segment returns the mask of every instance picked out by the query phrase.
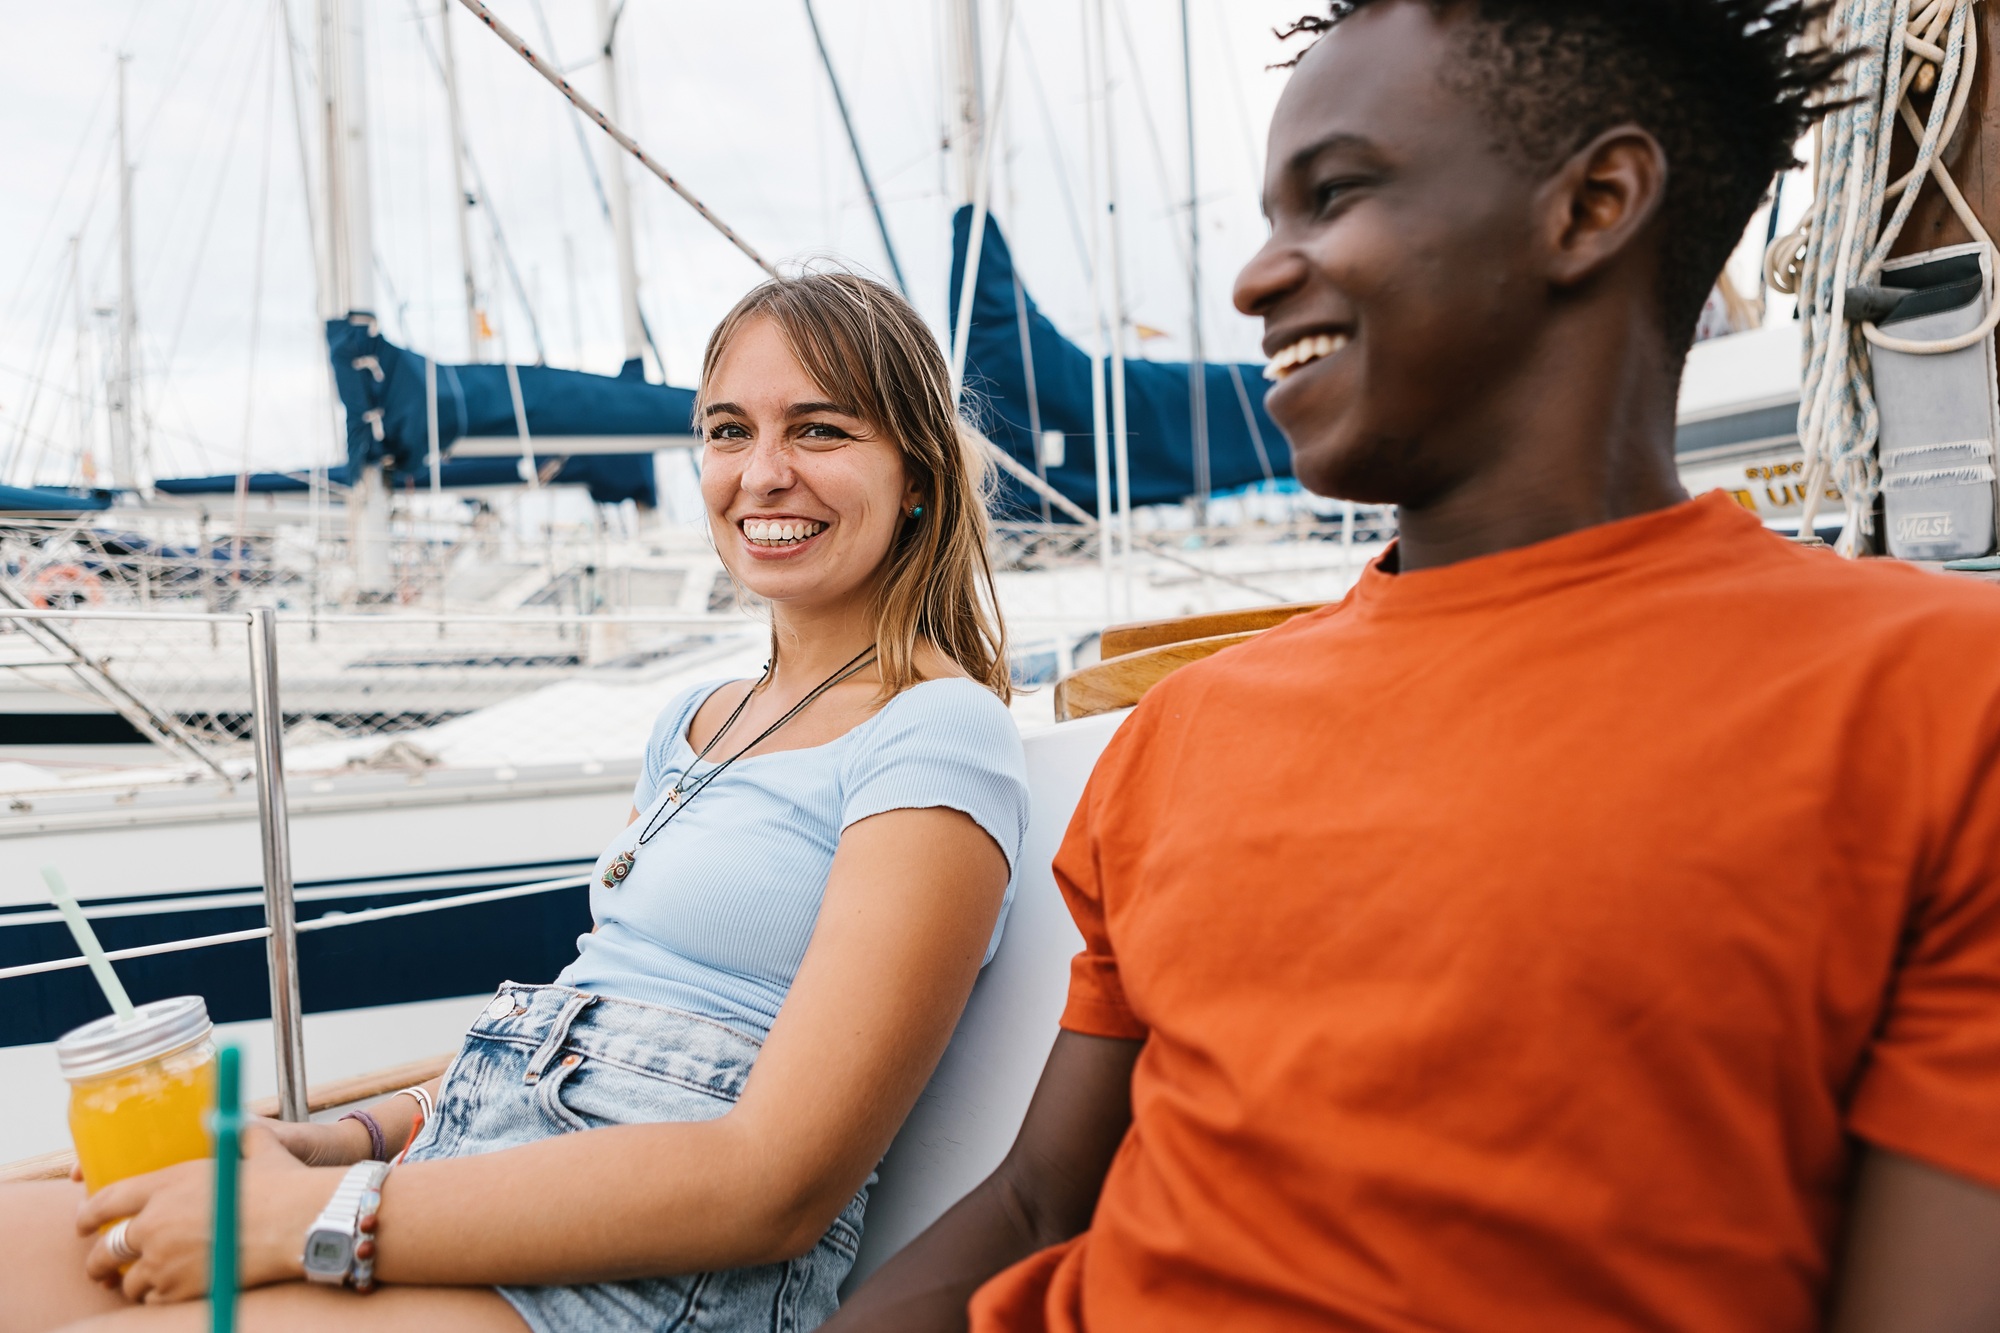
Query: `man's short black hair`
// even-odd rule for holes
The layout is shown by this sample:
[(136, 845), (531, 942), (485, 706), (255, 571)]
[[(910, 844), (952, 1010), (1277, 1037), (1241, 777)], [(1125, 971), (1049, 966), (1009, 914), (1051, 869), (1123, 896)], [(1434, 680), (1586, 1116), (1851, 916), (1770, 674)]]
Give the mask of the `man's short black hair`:
[[(1689, 344), (1706, 298), (1777, 173), (1796, 165), (1795, 144), (1827, 105), (1825, 97), (1847, 57), (1808, 39), (1826, 16), (1825, 0), (1426, 0), (1437, 13), (1463, 19), (1463, 66), (1445, 75), (1452, 85), (1485, 100), (1505, 135), (1501, 144), (1538, 170), (1549, 170), (1596, 135), (1621, 124), (1637, 124), (1659, 140), (1669, 163), (1669, 180), (1662, 207), (1661, 312), (1665, 330), (1678, 347)], [(1332, 0), (1329, 17), (1306, 17), (1280, 36), (1323, 33), (1379, 0)]]

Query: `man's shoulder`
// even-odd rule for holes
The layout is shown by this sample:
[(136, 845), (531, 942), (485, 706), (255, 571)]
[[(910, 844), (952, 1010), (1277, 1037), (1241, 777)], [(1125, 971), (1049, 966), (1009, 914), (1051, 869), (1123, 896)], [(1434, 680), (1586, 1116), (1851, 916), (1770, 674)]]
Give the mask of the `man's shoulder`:
[(1769, 553), (1766, 558), (1748, 562), (1735, 578), (1718, 578), (1718, 592), (1728, 587), (1738, 598), (1769, 598), (1787, 605), (1792, 625), (1817, 629), (1819, 637), (1858, 647), (1872, 643), (1945, 646), (1973, 638), (1989, 642), (2000, 632), (2000, 582), (1889, 559), (1847, 560), (1825, 550), (1797, 548)]
[(1255, 637), (1179, 668), (1149, 689), (1141, 706), (1178, 711), (1198, 697), (1218, 689), (1226, 693), (1256, 688), (1271, 671), (1294, 672), (1302, 662), (1310, 659), (1327, 634), (1338, 630), (1348, 603), (1344, 601), (1323, 606), (1256, 634)]

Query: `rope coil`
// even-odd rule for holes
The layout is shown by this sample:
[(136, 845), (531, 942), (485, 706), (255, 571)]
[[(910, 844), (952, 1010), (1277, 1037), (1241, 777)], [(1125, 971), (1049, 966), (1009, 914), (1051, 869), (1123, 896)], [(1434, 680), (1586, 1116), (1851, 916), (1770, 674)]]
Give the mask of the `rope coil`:
[[(1873, 507), (1883, 485), (1877, 449), (1881, 423), (1871, 383), (1873, 348), (1911, 355), (1943, 355), (1978, 344), (2000, 327), (2000, 302), (1994, 298), (1994, 244), (1942, 161), (1963, 123), (1979, 52), (1972, 0), (1842, 0), (1829, 38), (1855, 50), (1849, 83), (1855, 99), (1814, 128), (1815, 201), (1795, 230), (1772, 243), (1765, 255), (1766, 280), (1777, 291), (1798, 294), (1804, 338), (1799, 434), (1807, 466), (1801, 532), (1808, 535), (1829, 479), (1841, 493), (1846, 513), (1838, 548), (1844, 556), (1859, 555), (1873, 529)], [(1865, 298), (1850, 309), (1849, 294), (1876, 284), (1926, 179), (1933, 179), (1972, 238), (1984, 251), (1985, 319), (1973, 330), (1942, 340), (1911, 340), (1884, 333), (1867, 314)], [(1918, 146), (1912, 168), (1891, 183), (1888, 175), (1898, 118)], [(1929, 112), (1921, 114), (1913, 98), (1929, 94)]]

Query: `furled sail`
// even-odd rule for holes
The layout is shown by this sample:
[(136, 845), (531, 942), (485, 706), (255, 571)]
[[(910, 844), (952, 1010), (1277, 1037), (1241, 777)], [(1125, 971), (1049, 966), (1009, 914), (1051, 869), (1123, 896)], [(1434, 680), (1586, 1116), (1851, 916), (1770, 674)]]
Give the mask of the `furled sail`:
[[(1042, 430), (1064, 433), (1063, 462), (1047, 469), (1049, 482), (1086, 510), (1097, 510), (1090, 355), (1060, 333), (1021, 287), (1017, 303), (1017, 273), (997, 222), (989, 216), (974, 291), (966, 367), (967, 411), (985, 432), (1022, 462), (1033, 467), (1036, 455), (1031, 423), (1028, 357), (1023, 355), (1023, 310), (1031, 355), (1035, 405)], [(1195, 492), (1189, 364), (1129, 359), (1125, 364), (1132, 502), (1136, 505), (1179, 502)], [(1289, 447), (1261, 404), (1265, 385), (1258, 364), (1207, 364), (1205, 377), (1211, 489), (1218, 492), (1292, 475)], [(971, 207), (963, 207), (954, 218), (954, 255), (951, 285), (954, 329), (971, 225)], [(1037, 508), (1032, 494), (1009, 483), (1008, 507), (1022, 513)]]
[[(651, 451), (592, 453), (567, 449), (561, 441), (609, 437), (656, 437), (662, 448), (686, 442), (692, 429), (693, 391), (648, 383), (635, 360), (614, 377), (528, 365), (516, 366), (522, 410), (539, 469), (563, 460), (550, 481), (588, 484), (593, 500), (608, 503), (632, 498), (648, 506), (657, 502)], [(357, 314), (328, 322), (327, 333), (335, 380), (346, 414), (348, 471), (380, 460), (401, 480), (427, 483), (429, 441), (425, 358), (384, 338), (372, 315)], [(519, 434), (512, 386), (505, 365), (440, 365), (436, 367), (439, 445), (447, 457), (457, 441), (481, 437), (514, 438)], [(448, 460), (443, 467), (445, 485), (496, 485), (514, 479), (515, 458), (494, 456)]]
[(100, 489), (57, 487), (19, 487), (0, 484), (0, 512), (71, 512), (105, 510), (110, 506), (111, 492)]

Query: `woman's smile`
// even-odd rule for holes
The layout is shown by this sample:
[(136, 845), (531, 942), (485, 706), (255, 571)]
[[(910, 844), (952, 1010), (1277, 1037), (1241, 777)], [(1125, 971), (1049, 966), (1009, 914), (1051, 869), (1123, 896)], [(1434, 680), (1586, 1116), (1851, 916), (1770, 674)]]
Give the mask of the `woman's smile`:
[(736, 526), (743, 538), (744, 547), (753, 558), (760, 560), (779, 560), (796, 558), (808, 548), (818, 544), (818, 539), (833, 527), (829, 521), (805, 518), (792, 515), (750, 515), (738, 520)]

